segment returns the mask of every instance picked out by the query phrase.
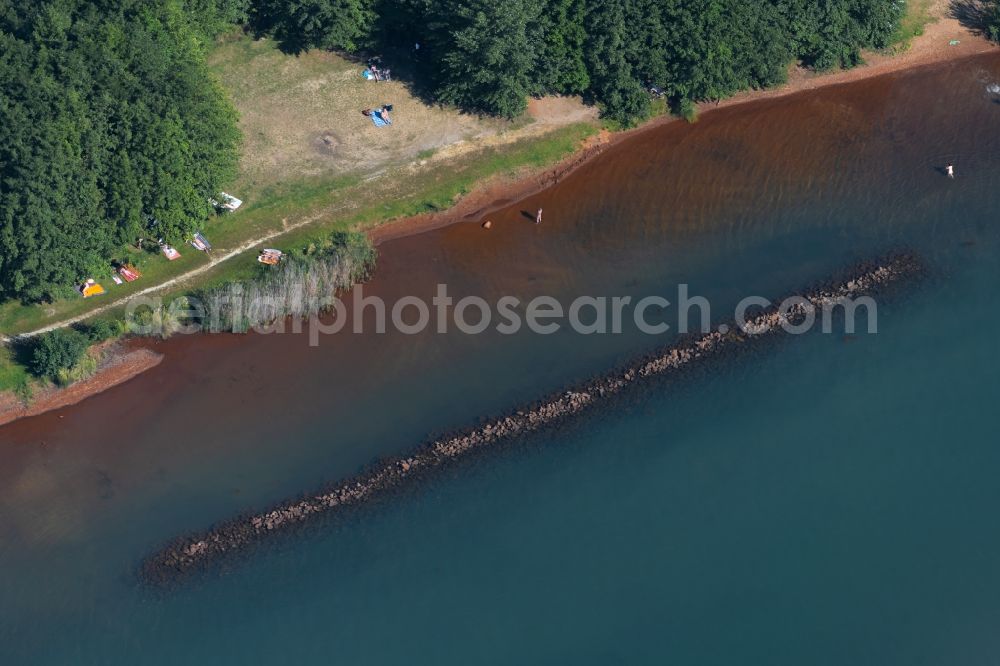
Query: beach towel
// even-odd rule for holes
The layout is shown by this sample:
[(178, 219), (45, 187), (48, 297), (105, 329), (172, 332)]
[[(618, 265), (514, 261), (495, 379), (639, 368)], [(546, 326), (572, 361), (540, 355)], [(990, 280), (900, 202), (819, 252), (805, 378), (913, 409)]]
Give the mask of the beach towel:
[(131, 266), (122, 266), (119, 270), (119, 275), (123, 278), (128, 282), (132, 282), (138, 279), (141, 275), (138, 270)]
[(378, 114), (373, 112), (370, 117), (371, 117), (373, 124), (377, 127), (383, 127), (390, 124)]

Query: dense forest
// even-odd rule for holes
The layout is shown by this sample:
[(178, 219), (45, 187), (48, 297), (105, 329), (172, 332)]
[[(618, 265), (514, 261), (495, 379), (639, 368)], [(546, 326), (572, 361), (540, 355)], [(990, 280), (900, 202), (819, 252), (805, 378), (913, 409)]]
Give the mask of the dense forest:
[(132, 0), (0, 0), (0, 298), (46, 299), (69, 289), (84, 276), (108, 274), (108, 262), (139, 237), (161, 237), (176, 242), (196, 229), (212, 213), (208, 200), (235, 172), (239, 135), (233, 110), (206, 71), (203, 51), (213, 32), (242, 17), (211, 0), (164, 1)]
[(313, 47), (355, 50), (360, 48), (413, 56), (416, 81), (433, 99), (488, 113), (512, 117), (524, 110), (528, 95), (544, 93), (580, 93), (601, 104), (605, 114), (626, 123), (644, 115), (649, 104), (648, 88), (656, 86), (679, 108), (691, 101), (722, 98), (744, 89), (766, 87), (783, 81), (789, 64), (796, 60), (818, 69), (858, 64), (861, 49), (887, 47), (905, 9), (905, 0), (251, 0), (247, 10), (253, 27), (260, 33), (273, 35), (292, 51)]
[(905, 8), (905, 0), (34, 0), (0, 0), (0, 298), (45, 299), (58, 295), (85, 276), (106, 273), (108, 262), (140, 236), (178, 242), (201, 226), (211, 213), (208, 201), (235, 172), (238, 136), (234, 112), (207, 72), (203, 53), (213, 36), (236, 25), (276, 39), (287, 52), (316, 48), (381, 55), (427, 99), (509, 118), (523, 112), (529, 95), (549, 93), (579, 94), (600, 105), (605, 116), (627, 124), (649, 113), (652, 86), (683, 113), (693, 101), (719, 99), (745, 89), (779, 84), (794, 60), (819, 69), (858, 64), (862, 47), (887, 47)]
[(1000, 0), (992, 0), (992, 5), (987, 4), (986, 13), (987, 34), (995, 41), (1000, 42)]

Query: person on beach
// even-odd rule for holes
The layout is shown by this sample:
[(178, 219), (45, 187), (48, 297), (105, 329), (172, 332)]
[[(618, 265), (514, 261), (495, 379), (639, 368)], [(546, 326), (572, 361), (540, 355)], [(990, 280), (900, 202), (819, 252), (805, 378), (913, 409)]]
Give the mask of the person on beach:
[(540, 207), (537, 211), (536, 215), (535, 222), (536, 225), (541, 223), (542, 221), (543, 209), (541, 208)]
[(954, 172), (954, 167), (952, 163), (950, 163), (946, 166), (946, 170), (948, 177), (953, 179), (955, 177)]

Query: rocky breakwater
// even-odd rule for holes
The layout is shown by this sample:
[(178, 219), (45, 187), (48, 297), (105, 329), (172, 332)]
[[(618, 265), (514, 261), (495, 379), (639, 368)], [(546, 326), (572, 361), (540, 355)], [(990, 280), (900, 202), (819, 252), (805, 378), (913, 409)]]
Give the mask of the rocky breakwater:
[(408, 456), (381, 462), (355, 478), (336, 483), (324, 490), (284, 503), (264, 512), (223, 522), (204, 533), (177, 539), (143, 562), (142, 576), (147, 582), (167, 583), (239, 551), (269, 536), (341, 508), (359, 504), (428, 470), (439, 467), (474, 451), (504, 443), (554, 426), (605, 403), (613, 397), (654, 377), (669, 375), (732, 349), (781, 334), (825, 308), (832, 308), (848, 299), (874, 294), (882, 288), (914, 276), (920, 271), (920, 264), (912, 255), (898, 254), (877, 262), (856, 267), (847, 277), (810, 290), (781, 311), (776, 307), (761, 311), (740, 324), (724, 325), (709, 333), (689, 338), (621, 368), (498, 419), (422, 445)]

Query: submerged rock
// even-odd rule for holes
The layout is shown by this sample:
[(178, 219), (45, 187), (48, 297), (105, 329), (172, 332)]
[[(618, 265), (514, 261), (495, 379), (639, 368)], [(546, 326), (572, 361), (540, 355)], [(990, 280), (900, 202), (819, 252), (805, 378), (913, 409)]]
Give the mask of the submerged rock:
[(142, 576), (148, 582), (170, 582), (187, 573), (204, 567), (273, 533), (339, 508), (361, 503), (413, 476), (415, 471), (439, 467), (478, 449), (494, 445), (557, 425), (596, 406), (609, 403), (613, 396), (652, 377), (667, 375), (725, 351), (783, 332), (782, 323), (801, 319), (808, 311), (841, 303), (847, 298), (871, 293), (881, 287), (919, 273), (920, 264), (912, 255), (900, 254), (872, 266), (855, 269), (850, 278), (833, 286), (811, 290), (802, 303), (792, 306), (784, 317), (774, 307), (754, 317), (742, 328), (734, 324), (719, 330), (683, 341), (636, 361), (624, 368), (581, 384), (565, 392), (476, 427), (425, 444), (407, 457), (389, 460), (352, 479), (344, 481), (309, 497), (285, 503), (263, 513), (222, 523), (205, 533), (179, 539), (151, 556), (143, 563)]

